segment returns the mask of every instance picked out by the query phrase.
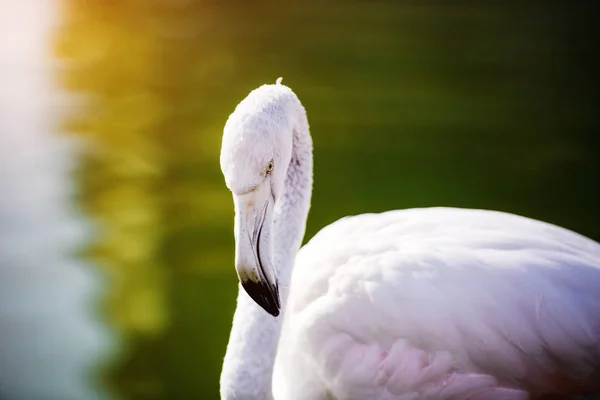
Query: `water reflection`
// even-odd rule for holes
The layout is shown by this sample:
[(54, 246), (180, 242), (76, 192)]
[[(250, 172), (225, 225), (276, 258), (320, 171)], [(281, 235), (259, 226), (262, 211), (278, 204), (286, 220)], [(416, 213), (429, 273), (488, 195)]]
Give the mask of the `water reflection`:
[(58, 137), (57, 121), (57, 92), (52, 76), (49, 42), (59, 9), (53, 0), (11, 2), (0, 14), (0, 67), (0, 241), (0, 399), (51, 400), (109, 399), (108, 392), (95, 380), (115, 349), (115, 339), (108, 327), (100, 321), (97, 306), (103, 295), (104, 279), (91, 264), (80, 260), (76, 253), (91, 239), (90, 223), (74, 205), (75, 186), (71, 176), (77, 160), (74, 143)]
[[(506, 6), (483, 0), (476, 6), (413, 2), (334, 0), (284, 4), (276, 1), (169, 1), (21, 0), (0, 14), (0, 80), (0, 399), (91, 399), (105, 397), (108, 390), (126, 399), (218, 399), (218, 378), (233, 313), (237, 284), (233, 264), (232, 203), (221, 177), (218, 160), (222, 126), (237, 102), (256, 86), (281, 76), (299, 94), (308, 111), (315, 147), (315, 187), (306, 238), (343, 215), (399, 208), (438, 205), (499, 209), (553, 222), (599, 240), (597, 219), (599, 158), (594, 78), (599, 64), (590, 43), (593, 12), (561, 2)], [(48, 67), (53, 66), (61, 91), (78, 95), (78, 110), (65, 116), (52, 106), (62, 99), (51, 86)], [(55, 136), (58, 132), (82, 145), (77, 149)], [(92, 370), (104, 377), (103, 385), (91, 385)], [(41, 55), (54, 52), (53, 64)]]

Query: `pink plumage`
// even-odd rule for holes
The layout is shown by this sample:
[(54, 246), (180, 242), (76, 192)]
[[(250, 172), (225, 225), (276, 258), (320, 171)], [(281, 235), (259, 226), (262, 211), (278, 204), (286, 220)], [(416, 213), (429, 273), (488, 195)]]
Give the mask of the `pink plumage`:
[[(294, 269), (289, 300), (275, 372), (284, 375), (291, 364), (306, 359), (304, 374), (310, 374), (337, 399), (482, 399), (495, 400), (539, 398), (547, 394), (577, 394), (595, 390), (600, 366), (600, 245), (582, 236), (556, 226), (509, 214), (490, 211), (443, 208), (431, 208), (362, 215), (343, 219), (323, 229), (299, 252)], [(296, 399), (291, 393), (299, 389), (287, 379), (278, 398)]]

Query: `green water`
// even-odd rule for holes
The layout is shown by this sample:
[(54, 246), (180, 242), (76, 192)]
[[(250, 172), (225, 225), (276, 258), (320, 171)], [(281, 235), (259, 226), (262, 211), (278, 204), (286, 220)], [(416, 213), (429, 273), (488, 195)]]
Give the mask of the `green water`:
[(222, 126), (235, 105), (253, 88), (282, 76), (307, 108), (315, 149), (315, 185), (306, 238), (342, 216), (390, 209), (439, 205), (496, 209), (521, 214), (561, 225), (600, 240), (598, 177), (600, 169), (596, 77), (599, 64), (592, 32), (592, 13), (580, 6), (559, 3), (501, 4), (481, 2), (475, 7), (459, 1), (450, 6), (432, 2), (386, 1), (275, 2), (191, 1), (119, 1), (68, 0), (54, 50), (66, 66), (61, 76), (63, 88), (92, 96), (87, 108), (66, 122), (64, 131), (87, 138), (92, 148), (79, 175), (81, 205), (95, 218), (103, 233), (83, 255), (95, 260), (110, 281), (108, 296), (102, 303), (102, 315), (127, 346), (106, 372), (106, 381), (118, 395), (131, 399), (217, 399), (219, 375), (235, 302), (236, 282), (233, 265), (233, 214), (231, 198), (224, 185), (218, 163)]

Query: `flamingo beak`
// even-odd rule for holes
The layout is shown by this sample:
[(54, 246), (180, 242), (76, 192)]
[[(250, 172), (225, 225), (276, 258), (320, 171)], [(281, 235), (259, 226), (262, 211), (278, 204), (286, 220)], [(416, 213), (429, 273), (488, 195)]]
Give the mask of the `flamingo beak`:
[(279, 315), (281, 306), (278, 285), (272, 261), (273, 202), (269, 192), (260, 188), (242, 195), (235, 195), (234, 199), (236, 211), (235, 227), (236, 247), (235, 267), (240, 283), (248, 295), (261, 307), (268, 313), (275, 317)]

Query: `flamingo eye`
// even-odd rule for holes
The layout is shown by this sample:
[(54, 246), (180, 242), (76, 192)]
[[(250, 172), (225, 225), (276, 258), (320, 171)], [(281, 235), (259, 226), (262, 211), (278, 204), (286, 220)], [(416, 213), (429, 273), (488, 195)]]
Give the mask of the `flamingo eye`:
[(272, 159), (268, 164), (266, 168), (266, 174), (270, 174), (273, 170), (274, 166), (274, 163)]

